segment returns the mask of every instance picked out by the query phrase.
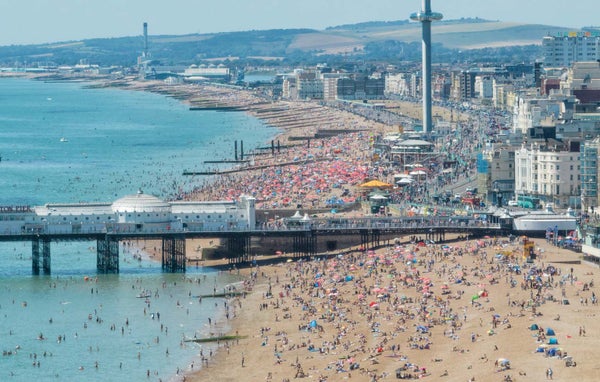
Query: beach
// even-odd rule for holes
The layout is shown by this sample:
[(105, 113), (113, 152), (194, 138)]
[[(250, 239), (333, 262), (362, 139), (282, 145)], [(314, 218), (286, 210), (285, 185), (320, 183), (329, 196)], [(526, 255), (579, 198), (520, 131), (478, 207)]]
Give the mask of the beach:
[[(459, 381), (537, 381), (545, 378), (559, 380), (595, 380), (595, 366), (589, 361), (599, 354), (591, 338), (597, 333), (594, 275), (594, 265), (576, 263), (580, 256), (541, 240), (535, 239), (538, 258), (534, 264), (525, 264), (519, 239), (491, 238), (421, 247), (416, 244), (378, 248), (363, 252), (352, 252), (305, 262), (296, 260), (235, 270), (246, 277), (246, 295), (228, 301), (232, 340), (219, 342), (219, 350), (198, 372), (186, 375), (186, 380), (197, 381), (211, 380), (226, 381), (252, 380), (285, 381), (302, 378), (319, 381), (359, 380), (372, 381), (402, 378)], [(366, 179), (387, 179), (391, 174), (371, 164), (369, 136), (396, 131), (397, 127), (378, 123), (352, 113), (306, 102), (268, 104), (252, 93), (202, 86), (202, 97), (245, 109), (265, 122), (281, 129), (281, 134), (273, 140), (288, 145), (291, 137), (313, 135), (327, 122), (326, 129), (348, 129), (345, 133), (322, 139), (294, 141), (292, 147), (265, 155), (253, 164), (267, 164), (267, 169), (242, 168), (240, 172), (219, 176), (217, 181), (181, 196), (191, 200), (234, 199), (244, 192), (256, 195), (258, 208), (322, 207), (333, 196), (341, 197), (341, 190), (347, 188), (346, 202), (354, 202), (361, 192), (357, 185)], [(418, 114), (419, 105), (403, 103), (406, 115)], [(549, 345), (548, 327), (554, 331), (557, 345)], [(572, 357), (577, 366), (565, 366), (565, 357)], [(550, 275), (546, 270), (550, 264), (560, 273)], [(519, 272), (507, 264), (519, 264)], [(463, 174), (466, 178), (470, 169), (464, 167)], [(325, 120), (318, 116), (322, 112), (328, 114)], [(533, 323), (543, 330), (531, 330)], [(216, 265), (227, 267), (222, 259)], [(316, 118), (304, 119), (307, 114)]]
[[(248, 295), (228, 301), (234, 312), (230, 320), (232, 335), (240, 335), (240, 339), (222, 343), (215, 357), (198, 373), (186, 376), (188, 381), (233, 381), (248, 380), (284, 381), (301, 378), (318, 381), (358, 380), (363, 381), (395, 380), (397, 371), (408, 378), (455, 381), (537, 381), (545, 379), (548, 368), (552, 369), (554, 380), (592, 381), (597, 379), (595, 359), (600, 353), (594, 340), (600, 328), (597, 318), (595, 265), (577, 263), (578, 254), (556, 247), (542, 239), (534, 239), (538, 257), (532, 265), (524, 262), (520, 239), (492, 238), (482, 240), (423, 246), (410, 243), (309, 261), (293, 261), (239, 270), (247, 277)], [(565, 357), (571, 357), (577, 366), (565, 366)], [(549, 346), (550, 338), (555, 338), (558, 344)], [(519, 263), (519, 272), (509, 265)]]
[[(216, 266), (244, 276), (244, 295), (224, 300), (226, 326), (233, 339), (217, 341), (218, 352), (203, 361), (201, 370), (176, 377), (190, 381), (228, 381), (251, 380), (283, 381), (302, 378), (318, 381), (360, 380), (371, 381), (396, 379), (396, 375), (409, 378), (456, 381), (536, 381), (547, 378), (557, 380), (595, 380), (595, 365), (590, 361), (599, 354), (592, 339), (597, 332), (595, 266), (577, 263), (581, 255), (559, 248), (541, 239), (534, 240), (539, 258), (532, 264), (524, 263), (521, 239), (496, 238), (425, 245), (408, 242), (408, 237), (403, 244), (358, 251), (324, 254), (311, 261), (280, 258), (278, 263), (267, 265), (259, 255), (256, 266), (234, 269), (222, 259), (201, 261), (201, 266)], [(176, 196), (184, 200), (235, 200), (243, 193), (257, 197), (257, 209), (287, 208), (291, 215), (297, 210), (327, 207), (333, 196), (349, 204), (358, 201), (363, 191), (358, 185), (367, 179), (391, 180), (393, 173), (373, 163), (371, 141), (374, 136), (398, 131), (398, 126), (379, 123), (349, 111), (324, 106), (316, 102), (271, 102), (253, 91), (211, 86), (170, 86), (160, 83), (123, 81), (103, 85), (165, 94), (195, 105), (215, 104), (238, 108), (281, 130), (281, 134), (272, 140), (286, 147), (279, 150), (277, 145), (230, 174), (218, 174), (213, 182), (206, 182)], [(423, 202), (425, 190), (417, 188), (404, 194), (399, 202)], [(188, 243), (187, 256), (194, 267), (205, 244)], [(315, 133), (324, 130), (345, 130), (327, 137), (315, 138)], [(466, 165), (456, 172), (465, 179), (474, 170)], [(578, 366), (565, 367), (565, 356), (573, 359)], [(460, 141), (451, 149), (467, 152)], [(559, 344), (547, 344), (552, 336)], [(556, 335), (545, 334), (549, 326)]]
[[(107, 82), (97, 86), (118, 87), (130, 90), (149, 91), (174, 97), (189, 104), (190, 108), (223, 107), (235, 107), (259, 119), (265, 124), (279, 129), (279, 134), (270, 142), (266, 142), (263, 151), (247, 146), (243, 152), (249, 163), (238, 164), (232, 172), (219, 173), (212, 182), (203, 182), (198, 178), (199, 185), (175, 196), (183, 200), (237, 200), (242, 194), (253, 195), (257, 200), (257, 209), (294, 208), (298, 205), (305, 207), (324, 208), (328, 199), (341, 197), (345, 189), (349, 189), (344, 196), (346, 203), (353, 203), (360, 193), (356, 187), (365, 179), (383, 176), (380, 169), (371, 168), (372, 137), (382, 135), (397, 128), (347, 111), (322, 105), (315, 101), (292, 102), (286, 101), (272, 101), (255, 91), (208, 85), (169, 85), (156, 81)], [(328, 136), (318, 137), (318, 131), (328, 131)], [(235, 158), (223, 156), (220, 160), (231, 160)]]

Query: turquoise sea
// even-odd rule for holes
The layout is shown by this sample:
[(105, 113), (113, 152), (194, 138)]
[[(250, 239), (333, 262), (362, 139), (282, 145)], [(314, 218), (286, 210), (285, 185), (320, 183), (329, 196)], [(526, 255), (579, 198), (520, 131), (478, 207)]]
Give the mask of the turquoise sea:
[[(200, 368), (199, 354), (209, 357), (212, 348), (181, 341), (194, 336), (201, 337), (226, 330), (224, 301), (219, 299), (198, 300), (197, 296), (223, 290), (225, 286), (239, 281), (236, 275), (203, 268), (190, 268), (186, 274), (163, 274), (158, 263), (133, 258), (141, 253), (135, 247), (121, 248), (121, 273), (117, 275), (96, 275), (95, 243), (52, 243), (52, 276), (31, 276), (31, 242), (0, 243), (0, 370), (0, 381), (66, 381), (78, 379), (88, 381), (175, 381), (192, 368)], [(110, 202), (141, 189), (164, 199), (203, 183), (205, 178), (185, 178), (182, 171), (204, 169), (203, 160), (233, 157), (234, 140), (243, 140), (246, 149), (265, 144), (277, 131), (242, 113), (189, 111), (186, 105), (162, 95), (115, 89), (89, 89), (80, 83), (47, 83), (24, 79), (0, 79), (0, 205), (39, 205), (51, 202)], [(150, 292), (151, 298), (136, 298), (141, 292)]]

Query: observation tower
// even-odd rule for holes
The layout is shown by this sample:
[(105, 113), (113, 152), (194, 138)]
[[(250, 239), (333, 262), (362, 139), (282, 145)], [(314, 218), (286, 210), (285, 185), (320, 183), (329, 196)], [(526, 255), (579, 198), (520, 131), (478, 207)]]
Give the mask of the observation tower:
[(443, 17), (441, 13), (432, 12), (431, 7), (430, 0), (422, 0), (422, 7), (421, 11), (411, 14), (411, 20), (421, 22), (422, 26), (422, 76), (423, 80), (422, 84), (423, 108), (423, 131), (427, 133), (432, 132), (432, 109), (431, 70), (431, 22), (434, 21), (441, 20)]

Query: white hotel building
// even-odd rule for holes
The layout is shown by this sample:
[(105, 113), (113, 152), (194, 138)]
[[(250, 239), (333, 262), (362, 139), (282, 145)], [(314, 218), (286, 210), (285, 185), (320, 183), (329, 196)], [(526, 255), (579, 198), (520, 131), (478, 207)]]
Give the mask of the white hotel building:
[(528, 147), (524, 145), (515, 152), (515, 195), (522, 194), (536, 196), (548, 203), (548, 201), (561, 208), (579, 206), (581, 197), (580, 170), (580, 152), (553, 150), (541, 147), (534, 143)]

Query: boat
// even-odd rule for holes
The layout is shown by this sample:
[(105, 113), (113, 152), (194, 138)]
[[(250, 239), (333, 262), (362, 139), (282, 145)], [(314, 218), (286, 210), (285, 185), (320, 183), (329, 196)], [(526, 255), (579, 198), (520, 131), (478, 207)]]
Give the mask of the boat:
[(68, 139), (64, 137), (61, 137), (60, 140), (60, 142), (68, 142)]

